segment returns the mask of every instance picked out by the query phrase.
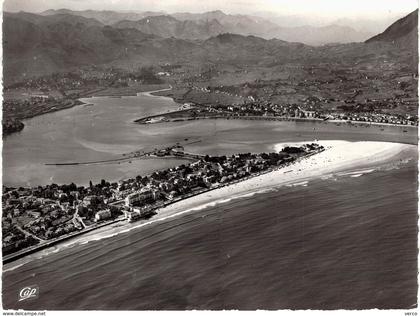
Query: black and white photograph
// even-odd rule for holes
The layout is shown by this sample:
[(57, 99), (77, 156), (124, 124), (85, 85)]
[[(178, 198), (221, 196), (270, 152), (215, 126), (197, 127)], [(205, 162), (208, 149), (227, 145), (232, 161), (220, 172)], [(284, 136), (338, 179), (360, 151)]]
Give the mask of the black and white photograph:
[(108, 312), (204, 311), (351, 312), (391, 313), (400, 316), (417, 316), (418, 291), (418, 63), (418, 0), (87, 0), (3, 0), (2, 5), (2, 264), (1, 297), (3, 315), (47, 315), (61, 311)]

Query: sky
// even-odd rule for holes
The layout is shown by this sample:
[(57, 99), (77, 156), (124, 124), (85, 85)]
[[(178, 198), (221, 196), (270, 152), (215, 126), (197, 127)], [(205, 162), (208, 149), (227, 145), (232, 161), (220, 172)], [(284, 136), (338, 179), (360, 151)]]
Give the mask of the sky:
[(15, 12), (17, 11), (40, 12), (49, 9), (56, 9), (65, 8), (75, 10), (82, 10), (91, 9), (95, 10), (134, 11), (164, 11), (168, 13), (181, 12), (202, 12), (216, 10), (221, 10), (226, 13), (235, 14), (251, 14), (261, 12), (267, 12), (278, 15), (304, 15), (320, 17), (351, 18), (357, 17), (368, 18), (372, 18), (384, 16), (406, 14), (418, 8), (418, 0), (4, 0), (3, 7), (5, 11)]

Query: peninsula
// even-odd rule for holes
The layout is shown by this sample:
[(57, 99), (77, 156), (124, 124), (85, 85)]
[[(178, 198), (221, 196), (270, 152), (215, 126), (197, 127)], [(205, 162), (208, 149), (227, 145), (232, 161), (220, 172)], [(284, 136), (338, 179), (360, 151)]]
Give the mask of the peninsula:
[[(314, 143), (297, 146), (287, 146), (276, 152), (255, 154), (251, 153), (243, 153), (230, 156), (196, 156), (196, 161), (189, 164), (155, 172), (150, 175), (137, 177), (118, 182), (110, 183), (104, 180), (95, 185), (91, 181), (89, 187), (78, 186), (74, 183), (61, 185), (54, 184), (29, 188), (3, 188), (3, 247), (4, 261), (8, 262), (47, 246), (117, 221), (127, 220), (129, 222), (149, 218), (154, 215), (156, 210), (168, 205), (208, 191), (216, 189), (276, 170), (323, 151), (324, 146)], [(182, 150), (176, 146), (177, 151)]]

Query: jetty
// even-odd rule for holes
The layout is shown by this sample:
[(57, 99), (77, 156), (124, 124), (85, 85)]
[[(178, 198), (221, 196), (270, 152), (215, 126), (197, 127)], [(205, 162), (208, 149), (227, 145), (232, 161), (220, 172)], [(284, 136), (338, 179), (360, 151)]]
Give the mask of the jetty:
[(201, 140), (193, 140), (195, 141), (186, 142), (182, 144), (180, 142), (159, 148), (155, 148), (151, 150), (145, 150), (143, 149), (131, 152), (126, 154), (122, 154), (122, 157), (104, 160), (69, 162), (49, 163), (45, 163), (46, 166), (69, 166), (86, 165), (101, 164), (112, 163), (131, 162), (131, 160), (136, 159), (148, 158), (149, 157), (162, 158), (166, 157), (168, 158), (173, 157), (189, 159), (202, 159), (205, 155), (194, 153), (184, 151), (184, 146), (193, 144), (201, 142)]

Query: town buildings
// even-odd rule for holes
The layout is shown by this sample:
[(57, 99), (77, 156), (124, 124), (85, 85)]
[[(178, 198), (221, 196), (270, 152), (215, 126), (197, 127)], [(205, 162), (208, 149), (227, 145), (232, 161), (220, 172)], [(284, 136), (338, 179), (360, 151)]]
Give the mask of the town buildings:
[[(139, 176), (121, 181), (117, 183), (110, 183), (103, 180), (99, 183), (88, 187), (78, 186), (74, 184), (64, 185), (51, 184), (43, 187), (25, 188), (3, 188), (3, 214), (2, 218), (3, 230), (3, 249), (6, 254), (74, 232), (95, 226), (99, 223), (124, 218), (130, 222), (153, 215), (154, 209), (158, 207), (174, 201), (243, 179), (289, 163), (300, 157), (322, 150), (322, 146), (314, 144), (297, 147), (288, 147), (277, 153), (263, 153), (259, 154), (243, 153), (228, 156), (211, 156), (197, 157), (196, 161), (192, 163), (158, 171), (146, 176)], [(181, 151), (181, 146), (176, 148)]]

